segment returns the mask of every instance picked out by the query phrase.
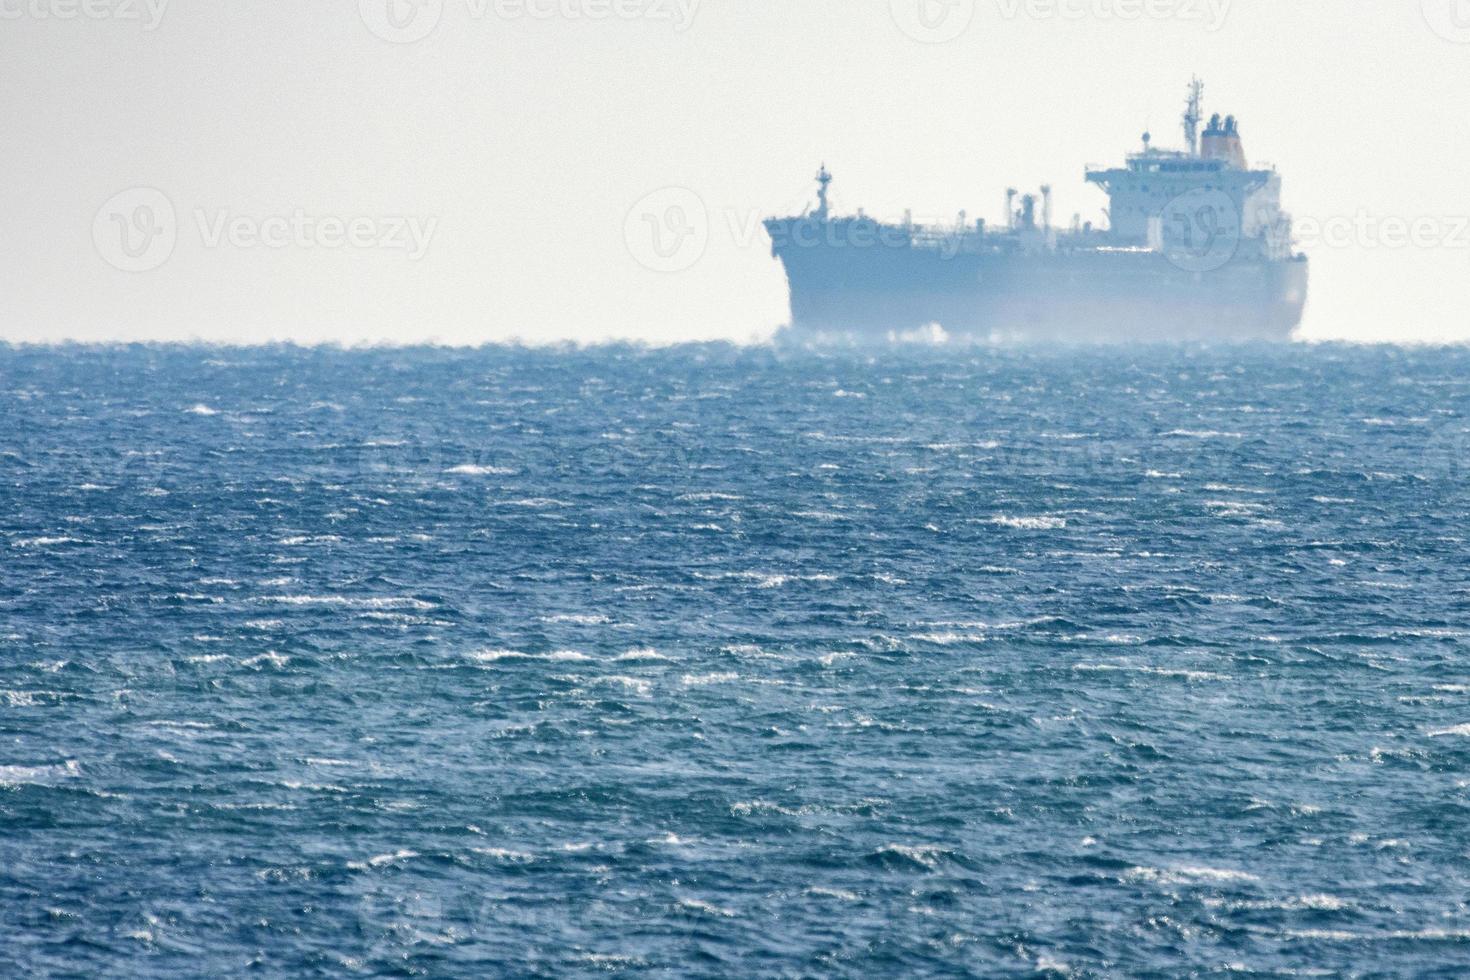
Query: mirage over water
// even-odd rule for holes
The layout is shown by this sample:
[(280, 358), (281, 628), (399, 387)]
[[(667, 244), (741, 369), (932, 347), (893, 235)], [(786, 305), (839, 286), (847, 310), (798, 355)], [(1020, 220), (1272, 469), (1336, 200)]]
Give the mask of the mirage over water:
[(1183, 119), (1185, 150), (1158, 149), (1149, 133), (1121, 167), (1086, 171), (1086, 179), (1109, 195), (1106, 228), (1074, 218), (1067, 228), (1054, 227), (1050, 186), (1037, 195), (1006, 191), (1006, 225), (992, 228), (983, 220), (943, 226), (915, 224), (910, 214), (899, 224), (884, 223), (864, 215), (836, 216), (828, 206), (832, 175), (821, 167), (817, 208), (795, 217), (769, 219), (764, 223), (789, 280), (793, 336), (854, 341), (883, 340), (940, 329), (950, 336), (987, 340), (1055, 340), (1088, 342), (1288, 339), (1301, 320), (1308, 293), (1308, 261), (1294, 249), (1290, 216), (1281, 208), (1281, 178), (1274, 167), (1249, 165), (1235, 117), (1212, 116), (1201, 135), (1203, 83), (1194, 80)]

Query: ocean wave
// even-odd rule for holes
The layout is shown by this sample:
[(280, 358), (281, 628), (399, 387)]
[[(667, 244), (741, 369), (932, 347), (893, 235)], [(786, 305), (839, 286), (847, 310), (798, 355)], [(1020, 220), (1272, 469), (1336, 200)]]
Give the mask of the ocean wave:
[(38, 536), (34, 537), (14, 539), (11, 543), (12, 547), (24, 549), (39, 548), (48, 548), (66, 544), (74, 544), (83, 543), (81, 539), (70, 536)]
[(259, 597), (251, 601), (260, 603), (300, 607), (331, 607), (361, 609), (410, 609), (426, 611), (438, 608), (436, 603), (410, 597), (359, 597), (339, 595), (275, 595)]
[(735, 683), (740, 679), (738, 674), (733, 672), (715, 672), (704, 674), (686, 674), (680, 679), (684, 687), (705, 687), (724, 684)]
[(75, 760), (69, 760), (61, 764), (34, 766), (0, 765), (0, 786), (36, 785), (41, 786), (48, 785), (57, 781), (79, 778), (81, 774), (80, 763)]
[(1216, 439), (1245, 439), (1244, 433), (1226, 431), (1212, 430), (1175, 429), (1161, 434), (1165, 438)]
[(473, 652), (469, 654), (470, 658), (479, 662), (490, 663), (512, 660), (558, 662), (592, 662), (594, 658), (584, 653), (574, 650), (560, 650), (541, 653), (528, 653), (519, 651), (502, 649), (494, 649)]
[(700, 899), (683, 898), (679, 900), (678, 904), (680, 908), (722, 918), (735, 918), (737, 913), (731, 910)]
[(1034, 517), (999, 515), (989, 519), (988, 523), (993, 525), (1025, 530), (1057, 530), (1067, 528), (1068, 524), (1067, 520), (1063, 518), (1046, 516)]
[(1168, 885), (1190, 885), (1251, 883), (1261, 881), (1257, 876), (1240, 870), (1215, 868), (1206, 866), (1181, 866), (1169, 868), (1158, 868), (1136, 865), (1125, 874), (1125, 879)]
[(518, 471), (511, 468), (470, 464), (462, 464), (444, 471), (449, 474), (475, 476), (498, 475), (515, 475)]
[(616, 661), (627, 662), (672, 662), (673, 658), (669, 657), (650, 647), (644, 647), (630, 649), (614, 658)]
[(930, 871), (937, 870), (941, 864), (955, 857), (955, 852), (948, 848), (932, 844), (914, 845), (890, 843), (881, 846), (871, 855), (873, 862), (884, 866), (901, 868), (905, 867)]
[(354, 870), (363, 870), (376, 869), (398, 864), (411, 860), (420, 856), (418, 852), (404, 848), (393, 852), (376, 855), (363, 861), (348, 862), (347, 867)]

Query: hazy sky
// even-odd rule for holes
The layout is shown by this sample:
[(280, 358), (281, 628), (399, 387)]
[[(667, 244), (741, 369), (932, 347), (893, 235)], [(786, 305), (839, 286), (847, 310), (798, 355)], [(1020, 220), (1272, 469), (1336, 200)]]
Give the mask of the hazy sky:
[(1055, 186), (1057, 220), (1098, 219), (1106, 199), (1082, 180), (1085, 165), (1119, 162), (1149, 126), (1158, 145), (1177, 146), (1184, 88), (1192, 72), (1207, 80), (1207, 110), (1238, 114), (1248, 154), (1282, 169), (1287, 206), (1312, 235), (1313, 286), (1303, 337), (1401, 340), (1470, 339), (1470, 0), (576, 0), (214, 0), (0, 0), (3, 155), (0, 338), (433, 341), (753, 338), (767, 335), (786, 318), (785, 284), (757, 218), (800, 210), (815, 196), (811, 176), (824, 160), (835, 173), (834, 204), (884, 217), (1002, 217), (1005, 187)]

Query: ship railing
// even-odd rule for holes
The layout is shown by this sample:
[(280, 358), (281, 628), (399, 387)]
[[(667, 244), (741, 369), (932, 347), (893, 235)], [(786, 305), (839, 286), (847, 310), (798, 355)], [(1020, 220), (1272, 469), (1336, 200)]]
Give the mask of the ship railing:
[(959, 229), (927, 228), (913, 227), (910, 231), (910, 244), (915, 248), (940, 250), (948, 254), (973, 253), (1001, 250), (1013, 241), (1012, 236), (1003, 231), (988, 229), (982, 232), (972, 228)]

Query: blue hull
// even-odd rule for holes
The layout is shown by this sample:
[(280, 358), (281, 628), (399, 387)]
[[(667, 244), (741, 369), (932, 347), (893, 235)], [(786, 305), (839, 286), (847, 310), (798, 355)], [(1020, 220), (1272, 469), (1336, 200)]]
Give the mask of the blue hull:
[(1104, 343), (1134, 341), (1287, 340), (1300, 323), (1307, 296), (1308, 264), (1303, 258), (1230, 257), (1216, 268), (1192, 269), (1155, 251), (1098, 248), (1065, 252), (950, 252), (941, 247), (876, 242), (863, 246), (801, 239), (790, 222), (770, 222), (775, 254), (784, 265), (790, 288), (793, 332), (857, 340), (893, 338), (937, 324), (953, 337)]

